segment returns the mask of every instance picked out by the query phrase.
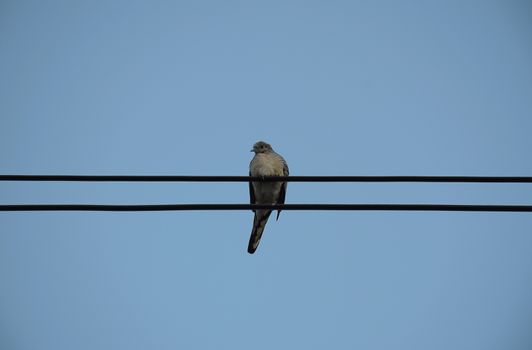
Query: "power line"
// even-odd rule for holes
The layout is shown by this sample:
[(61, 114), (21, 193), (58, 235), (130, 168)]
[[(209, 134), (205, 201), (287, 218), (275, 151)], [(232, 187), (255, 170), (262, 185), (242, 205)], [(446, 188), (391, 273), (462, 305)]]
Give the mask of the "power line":
[[(22, 204), (14, 205), (0, 205), (0, 211), (166, 211), (189, 210), (251, 210), (255, 209), (290, 210), (344, 210), (367, 211), (470, 211), (483, 212), (532, 212), (532, 205), (472, 205), (450, 204), (295, 204), (273, 205), (239, 204), (163, 204), (141, 205), (112, 205), (90, 204)], [(241, 176), (206, 176), (184, 175), (0, 175), (0, 181), (59, 181), (92, 182), (238, 182), (261, 181), (322, 182), (435, 182), (442, 183), (446, 182), (455, 183), (532, 183), (532, 177), (484, 176), (286, 176), (257, 177)]]
[(369, 211), (454, 211), (477, 212), (532, 212), (532, 205), (480, 205), (458, 204), (288, 204), (280, 205), (236, 204), (163, 204), (141, 205), (112, 205), (90, 204), (25, 204), (13, 205), (0, 205), (0, 211), (97, 211), (128, 212), (151, 211), (179, 211), (202, 210), (251, 210), (255, 209), (290, 210), (334, 210)]
[(0, 175), (0, 181), (59, 181), (82, 182), (238, 182), (261, 181), (269, 182), (276, 181), (305, 182), (433, 182), (442, 183), (446, 182), (453, 183), (532, 183), (532, 177), (522, 176), (286, 176), (274, 176), (262, 178), (258, 177), (240, 176), (207, 176), (185, 175)]

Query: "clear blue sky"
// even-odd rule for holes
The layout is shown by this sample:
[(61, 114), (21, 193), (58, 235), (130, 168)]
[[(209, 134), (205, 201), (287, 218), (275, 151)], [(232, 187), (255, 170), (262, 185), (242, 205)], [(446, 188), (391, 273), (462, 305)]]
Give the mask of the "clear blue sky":
[[(186, 1), (2, 1), (0, 9), (0, 174), (166, 174), (247, 175), (252, 143), (264, 139), (286, 158), (294, 175), (532, 175), (532, 5), (526, 1)], [(0, 213), (0, 348), (5, 349), (358, 349), (532, 349), (532, 215), (523, 213), (337, 212), (283, 212), (278, 222), (270, 221), (256, 255), (245, 253), (253, 219), (250, 211), (230, 212), (94, 213), (60, 212)], [(247, 183), (225, 183), (0, 183), (0, 203), (247, 203)], [(289, 184), (286, 203), (427, 203), (532, 204), (532, 185), (435, 184)]]

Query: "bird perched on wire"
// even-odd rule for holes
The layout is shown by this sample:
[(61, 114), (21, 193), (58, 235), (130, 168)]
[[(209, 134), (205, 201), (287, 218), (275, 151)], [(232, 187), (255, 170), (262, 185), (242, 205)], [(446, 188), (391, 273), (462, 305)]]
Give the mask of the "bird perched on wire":
[[(251, 151), (256, 154), (250, 162), (249, 175), (255, 177), (280, 176), (289, 176), (289, 171), (288, 166), (283, 157), (275, 152), (269, 143), (261, 141), (255, 143)], [(284, 204), (287, 186), (287, 181), (282, 182), (249, 182), (250, 204)], [(255, 210), (253, 225), (248, 247), (248, 253), (253, 254), (258, 246), (266, 224), (272, 210), (260, 209)], [(279, 217), (281, 210), (278, 210), (276, 221)]]

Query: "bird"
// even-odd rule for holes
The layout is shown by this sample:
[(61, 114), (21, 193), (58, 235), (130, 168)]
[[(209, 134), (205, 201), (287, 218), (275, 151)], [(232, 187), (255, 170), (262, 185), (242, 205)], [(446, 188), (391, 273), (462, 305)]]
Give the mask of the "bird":
[[(263, 141), (258, 141), (253, 146), (252, 150), (255, 154), (249, 165), (249, 175), (255, 177), (280, 176), (289, 176), (289, 168), (284, 158), (273, 150), (271, 145)], [(284, 204), (285, 200), (287, 185), (287, 181), (273, 182), (256, 182), (249, 181), (250, 204)], [(256, 250), (259, 244), (266, 224), (272, 211), (267, 209), (257, 209), (252, 211), (254, 212), (254, 217), (252, 230), (248, 246), (248, 253), (253, 254)], [(281, 210), (278, 210), (276, 220), (278, 220)]]

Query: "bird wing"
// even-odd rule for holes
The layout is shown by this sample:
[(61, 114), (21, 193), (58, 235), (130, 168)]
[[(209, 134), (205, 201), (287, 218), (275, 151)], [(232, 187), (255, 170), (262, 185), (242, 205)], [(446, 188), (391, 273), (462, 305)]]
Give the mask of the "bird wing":
[[(256, 202), (256, 198), (254, 190), (254, 187), (251, 181), (249, 181), (249, 190), (250, 200), (250, 204), (255, 204)], [(251, 176), (251, 170), (249, 173), (249, 176)], [(252, 211), (255, 212), (255, 210)]]
[[(287, 187), (287, 181), (286, 181), (282, 183), (277, 203), (280, 204), (284, 204), (285, 202), (286, 193)], [(283, 158), (283, 176), (289, 176), (289, 169), (287, 163), (286, 163)], [(281, 210), (278, 210), (277, 213), (276, 220), (278, 220)]]

